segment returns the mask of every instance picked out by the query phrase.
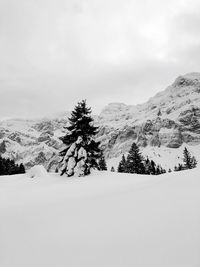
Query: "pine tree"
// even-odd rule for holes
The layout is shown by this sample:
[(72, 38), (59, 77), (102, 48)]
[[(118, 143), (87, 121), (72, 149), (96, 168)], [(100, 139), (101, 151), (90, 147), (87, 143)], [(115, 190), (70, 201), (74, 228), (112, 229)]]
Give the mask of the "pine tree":
[[(152, 160), (150, 162), (150, 174), (155, 175), (155, 174), (160, 174), (160, 170), (159, 173), (157, 173), (156, 169), (157, 170), (155, 162)], [(159, 169), (160, 169), (159, 165), (158, 168)]]
[(178, 172), (178, 167), (176, 165), (174, 168), (175, 173), (177, 170)]
[[(90, 166), (91, 167), (98, 168), (98, 164), (97, 160), (99, 159), (101, 155), (101, 151), (99, 147), (100, 143), (101, 142), (97, 142), (93, 139), (98, 132), (98, 128), (93, 125), (94, 120), (91, 116), (91, 108), (87, 108), (86, 100), (83, 100), (77, 104), (71, 114), (71, 117), (67, 119), (69, 119), (69, 126), (65, 127), (67, 131), (66, 135), (63, 137), (61, 139), (65, 145), (69, 146), (76, 141), (79, 136), (81, 136), (83, 140), (82, 146), (84, 147), (87, 152), (88, 160), (87, 158), (88, 172), (89, 173)], [(66, 148), (65, 150), (61, 151), (60, 155), (63, 156), (66, 154), (67, 150)]]
[(195, 157), (193, 155), (192, 160), (192, 168), (196, 168), (197, 164), (197, 161)]
[(117, 171), (122, 173), (126, 172), (126, 160), (124, 155), (123, 153), (121, 161), (119, 163)]
[(145, 170), (145, 174), (151, 175), (155, 175), (159, 173), (156, 172), (160, 172), (159, 166), (156, 166), (156, 163), (152, 160), (150, 161), (148, 157), (147, 158), (144, 162)]
[(17, 174), (18, 172), (17, 173), (16, 166), (14, 160), (9, 160), (8, 158), (8, 163), (9, 161), (8, 166), (8, 174), (12, 175), (13, 174)]
[(115, 172), (115, 170), (113, 166), (111, 168), (111, 172)]
[(126, 170), (128, 173), (132, 173), (143, 174), (145, 173), (145, 168), (143, 162), (143, 158), (136, 143), (133, 143), (127, 157), (126, 166)]
[(155, 173), (153, 174), (160, 175), (162, 173), (160, 165), (157, 165), (155, 169)]
[(24, 172), (25, 174), (25, 168), (23, 164), (21, 163), (19, 166), (19, 173), (23, 174)]
[(149, 158), (148, 157), (144, 160), (145, 174), (151, 175), (149, 174), (151, 174), (150, 167), (151, 169), (151, 164)]
[(180, 171), (184, 170), (184, 166), (183, 165), (179, 163), (178, 166), (178, 171)]
[(196, 167), (197, 163), (196, 159), (194, 158), (196, 157), (192, 157), (190, 153), (185, 146), (183, 153), (183, 160), (185, 169), (191, 169), (195, 167)]
[(120, 160), (117, 170), (118, 172), (123, 173), (124, 171), (123, 172), (122, 162)]
[(107, 169), (107, 167), (105, 159), (103, 155), (102, 155), (100, 159), (99, 160), (99, 170), (106, 171)]

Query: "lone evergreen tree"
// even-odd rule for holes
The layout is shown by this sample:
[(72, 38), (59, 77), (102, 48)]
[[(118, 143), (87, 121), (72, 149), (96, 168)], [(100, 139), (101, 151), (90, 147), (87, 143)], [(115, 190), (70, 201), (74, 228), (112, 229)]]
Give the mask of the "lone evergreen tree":
[(69, 119), (69, 125), (64, 128), (68, 131), (64, 137), (61, 137), (61, 139), (66, 146), (67, 144), (67, 148), (65, 150), (61, 151), (60, 156), (64, 157), (67, 151), (71, 144), (75, 142), (79, 136), (82, 137), (83, 143), (82, 141), (82, 145), (87, 152), (87, 156), (88, 174), (91, 167), (98, 168), (98, 164), (97, 160), (99, 159), (101, 155), (101, 151), (99, 147), (100, 143), (101, 142), (97, 142), (92, 138), (94, 138), (98, 131), (98, 127), (95, 127), (93, 118), (91, 116), (91, 108), (87, 108), (86, 100), (83, 100), (77, 104), (74, 109), (71, 113), (71, 117), (67, 119)]
[(132, 173), (143, 174), (145, 173), (145, 168), (143, 162), (143, 158), (139, 150), (139, 147), (135, 144), (137, 143), (133, 143), (130, 150), (128, 155), (127, 157), (126, 166), (126, 170), (128, 173)]
[(122, 173), (126, 172), (126, 160), (124, 155), (123, 153), (121, 161), (119, 163), (117, 171)]
[(107, 169), (107, 167), (105, 159), (103, 155), (102, 155), (100, 159), (99, 160), (99, 170), (101, 170), (106, 171)]

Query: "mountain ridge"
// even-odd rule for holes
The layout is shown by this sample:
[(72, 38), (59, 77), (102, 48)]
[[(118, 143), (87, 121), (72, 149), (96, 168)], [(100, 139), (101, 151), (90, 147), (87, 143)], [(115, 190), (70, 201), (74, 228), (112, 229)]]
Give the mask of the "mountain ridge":
[[(106, 158), (110, 159), (118, 157), (129, 150), (131, 143), (136, 142), (141, 148), (150, 147), (155, 148), (164, 147), (173, 149), (180, 148), (183, 144), (196, 145), (200, 145), (200, 73), (190, 73), (177, 77), (173, 83), (164, 90), (158, 93), (143, 104), (133, 105), (127, 105), (123, 103), (111, 103), (106, 106), (99, 115), (93, 116), (95, 124), (99, 127), (99, 132), (96, 138), (101, 142)], [(12, 119), (0, 121), (0, 152), (2, 156), (14, 158), (17, 162), (23, 161), (28, 168), (36, 164), (42, 164), (48, 169), (54, 168), (58, 159), (58, 151), (64, 147), (59, 138), (65, 134), (64, 126), (67, 124), (67, 117), (71, 114), (68, 112), (64, 112), (56, 116), (34, 120), (30, 119)]]

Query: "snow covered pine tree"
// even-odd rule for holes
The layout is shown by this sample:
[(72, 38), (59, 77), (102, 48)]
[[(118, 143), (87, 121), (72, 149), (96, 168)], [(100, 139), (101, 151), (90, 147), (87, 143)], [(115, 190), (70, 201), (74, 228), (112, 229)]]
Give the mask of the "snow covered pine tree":
[(68, 118), (69, 122), (69, 126), (66, 126), (67, 132), (65, 136), (60, 138), (67, 147), (67, 148), (60, 152), (60, 156), (64, 159), (65, 156), (67, 152), (71, 145), (77, 141), (78, 137), (82, 137), (81, 145), (87, 153), (87, 158), (85, 163), (85, 167), (84, 174), (85, 175), (89, 174), (91, 168), (98, 168), (98, 164), (97, 160), (101, 157), (102, 153), (100, 147), (99, 149), (100, 142), (95, 142), (94, 138), (98, 131), (98, 127), (95, 127), (93, 123), (94, 121), (92, 117), (91, 116), (91, 108), (87, 108), (86, 100), (83, 100), (77, 104), (71, 114), (71, 118)]

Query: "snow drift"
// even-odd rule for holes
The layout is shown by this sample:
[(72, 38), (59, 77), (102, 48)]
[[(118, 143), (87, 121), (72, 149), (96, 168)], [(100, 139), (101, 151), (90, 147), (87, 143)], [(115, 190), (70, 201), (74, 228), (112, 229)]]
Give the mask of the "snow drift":
[(45, 168), (43, 168), (45, 167), (41, 165), (37, 165), (35, 166), (30, 169), (29, 169), (27, 173), (28, 177), (33, 178), (40, 178), (44, 177), (43, 178), (47, 176), (48, 174)]

